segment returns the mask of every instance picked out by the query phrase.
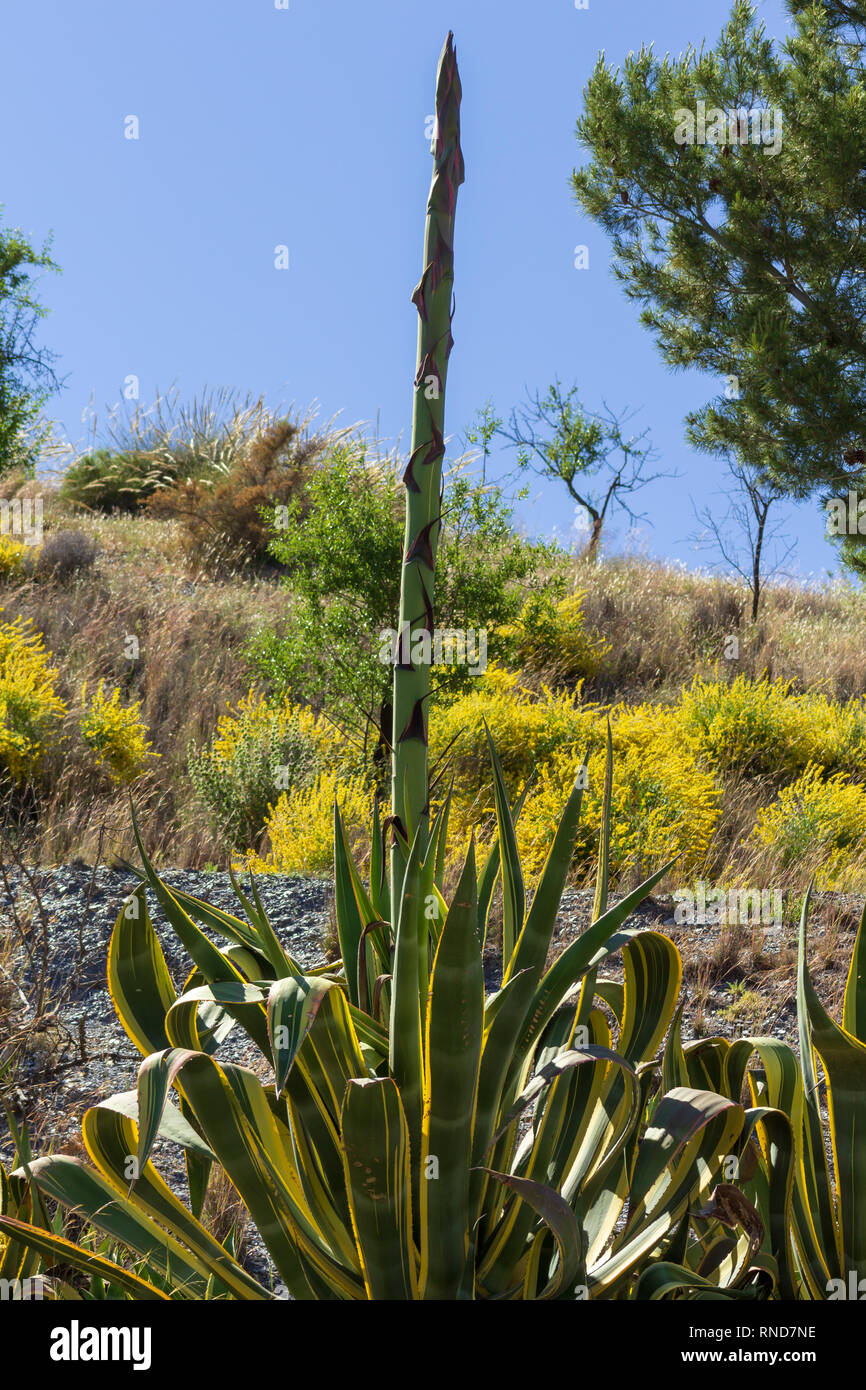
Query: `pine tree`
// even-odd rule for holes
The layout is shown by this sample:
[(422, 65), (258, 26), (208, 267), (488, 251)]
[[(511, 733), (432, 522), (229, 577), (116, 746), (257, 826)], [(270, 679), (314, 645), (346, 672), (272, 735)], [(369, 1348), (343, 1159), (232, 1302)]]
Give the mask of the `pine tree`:
[(686, 416), (687, 438), (701, 450), (737, 458), (795, 497), (837, 497), (866, 483), (866, 83), (862, 34), (866, 29), (866, 3), (787, 1), (792, 31), (784, 44), (770, 41), (747, 0), (738, 0), (716, 46), (661, 59), (644, 47), (615, 70), (601, 55), (584, 93), (585, 107), (576, 131), (591, 160), (572, 175), (576, 200), (612, 237), (615, 271), (671, 368), (699, 367), (716, 378), (718, 390), (704, 407)]

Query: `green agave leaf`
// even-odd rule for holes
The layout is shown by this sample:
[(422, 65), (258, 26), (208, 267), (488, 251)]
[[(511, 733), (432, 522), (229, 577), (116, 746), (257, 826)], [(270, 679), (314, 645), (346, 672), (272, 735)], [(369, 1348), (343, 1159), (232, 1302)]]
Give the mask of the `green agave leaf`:
[(145, 890), (141, 887), (137, 889), (119, 913), (110, 939), (107, 967), (108, 986), (115, 1012), (125, 1031), (144, 1056), (169, 1044), (165, 1031), (165, 1015), (175, 1001), (176, 992), (148, 913)]
[[(478, 935), (483, 948), (486, 941), (489, 913), (492, 897), (500, 871), (500, 844), (498, 834), (494, 839), (486, 858), (478, 880)], [(521, 792), (515, 803), (512, 813), (513, 824), (516, 826), (529, 793), (535, 780), (534, 770), (527, 779)]]
[(804, 1103), (804, 1120), (801, 1131), (800, 1172), (803, 1194), (801, 1209), (807, 1249), (811, 1248), (812, 1258), (806, 1257), (812, 1271), (818, 1263), (817, 1283), (820, 1289), (822, 1271), (819, 1266), (824, 1265), (830, 1278), (845, 1277), (844, 1255), (839, 1227), (833, 1207), (830, 1176), (818, 1095), (818, 1086), (812, 1035), (811, 998), (815, 998), (807, 968), (807, 933), (811, 891), (811, 884), (803, 901), (800, 925), (797, 1000), (801, 1071)]
[(477, 1233), (476, 1225), (488, 1180), (482, 1168), (502, 1106), (505, 1084), (512, 1058), (513, 1041), (523, 1021), (534, 987), (532, 971), (525, 971), (513, 977), (497, 996), (495, 1011), (488, 1006), (485, 1017), (485, 1029), (476, 1104), (472, 1148), (472, 1178), (470, 1182), (470, 1210), (474, 1217), (471, 1225), (473, 1242)]
[(752, 1299), (755, 1295), (747, 1290), (721, 1289), (710, 1280), (676, 1263), (660, 1261), (651, 1263), (640, 1273), (634, 1295), (636, 1300), (659, 1300), (681, 1294), (692, 1295), (697, 1299), (714, 1301)]
[(207, 1134), (215, 1154), (246, 1205), (282, 1279), (293, 1296), (302, 1300), (354, 1296), (358, 1279), (333, 1252), (308, 1207), (287, 1147), (290, 1137), (282, 1138), (258, 1078), (246, 1069), (218, 1063), (206, 1054), (177, 1050), (144, 1061), (139, 1073), (139, 1169), (148, 1139), (156, 1130), (170, 1084), (177, 1084), (203, 1132)]
[(268, 1027), (275, 1067), (275, 1086), (277, 1097), (281, 1094), (296, 1056), (323, 1002), (330, 991), (338, 987), (333, 980), (317, 977), (293, 977), (275, 982), (268, 995)]
[(662, 1091), (667, 1092), (678, 1087), (687, 1087), (692, 1084), (682, 1043), (681, 1030), (682, 1016), (686, 1001), (682, 1001), (677, 1007), (671, 1025), (663, 1056), (662, 1071)]
[(730, 1153), (743, 1127), (744, 1113), (742, 1105), (722, 1096), (689, 1088), (676, 1088), (661, 1098), (653, 1113), (652, 1121), (641, 1142), (630, 1186), (627, 1234), (654, 1217), (660, 1204), (674, 1209), (707, 1182), (714, 1163)]
[[(569, 1073), (584, 1066), (606, 1072), (609, 1065), (620, 1069), (631, 1082), (628, 1091), (632, 1113), (636, 1112), (634, 1074), (630, 1062), (604, 1047), (588, 1046), (564, 1050), (540, 1069), (519, 1098), (513, 1109), (501, 1120), (494, 1144), (510, 1130), (519, 1113), (549, 1088), (547, 1103), (514, 1162), (520, 1176), (536, 1181), (543, 1177), (559, 1182), (561, 1175), (553, 1164), (570, 1096)], [(512, 1279), (512, 1271), (518, 1266), (530, 1231), (532, 1215), (525, 1205), (512, 1202), (504, 1210), (501, 1218), (486, 1241), (479, 1265), (478, 1278), (492, 1294), (504, 1293)], [(592, 1137), (597, 1144), (608, 1138), (606, 1126)], [(563, 1166), (573, 1160), (570, 1153), (559, 1158)], [(592, 1116), (599, 1119), (603, 1113), (597, 1106)], [(626, 1136), (623, 1129), (619, 1142)]]
[[(250, 887), (256, 911), (253, 915), (238, 885), (234, 882), (235, 891), (258, 930), (262, 945), (261, 949), (270, 961), (278, 978), (288, 973), (300, 973), (301, 967), (282, 945), (272, 927), (266, 910), (260, 896), (254, 875), (249, 872)], [(230, 875), (234, 881), (234, 875), (230, 866)]]
[(413, 1238), (412, 1197), (409, 1154), (409, 1131), (399, 1092), (392, 1079), (351, 1081), (347, 1087), (341, 1115), (341, 1137), (344, 1154), (345, 1180), (349, 1196), (354, 1232), (360, 1254), (368, 1299), (413, 1300), (419, 1298), (417, 1274), (418, 1260)]
[(477, 936), (477, 908), (474, 843), (470, 847), (461, 877), (441, 934), (435, 956), (427, 1010), (420, 1192), (421, 1265), (419, 1279), (422, 1297), (436, 1300), (457, 1298), (465, 1273), (469, 1247), (469, 1164), (481, 1054), (484, 1013), (484, 982), (481, 952)]
[(836, 1247), (842, 1279), (854, 1270), (858, 1279), (866, 1276), (866, 1082), (866, 1045), (831, 1019), (821, 1003), (813, 987), (806, 957), (805, 907), (800, 944), (800, 996), (805, 1005), (809, 1055), (813, 1047), (820, 1056), (826, 1078), (837, 1209)]
[[(157, 1136), (178, 1144), (204, 1158), (212, 1161), (215, 1156), (209, 1146), (198, 1134), (192, 1126), (172, 1104), (167, 1103), (160, 1118)], [(93, 1108), (112, 1110), (138, 1123), (138, 1090), (131, 1090), (113, 1095), (99, 1102), (98, 1106)]]
[(866, 1044), (866, 907), (864, 907), (854, 944), (848, 977), (847, 977), (843, 1009), (843, 1026), (846, 1032), (862, 1043)]
[(340, 1111), (346, 1086), (351, 1079), (367, 1077), (368, 1071), (359, 1038), (355, 1030), (350, 1009), (342, 989), (334, 988), (326, 992), (304, 1037), (297, 1055), (296, 1064), (310, 1080), (315, 1090), (327, 1109), (334, 1126), (338, 1126)]
[[(245, 1018), (244, 1008), (261, 1013), (264, 997), (260, 988), (241, 981), (227, 981), (190, 989), (173, 1003), (165, 1017), (165, 1030), (170, 1045), (197, 1051), (214, 1051), (236, 1021)], [(233, 1018), (227, 1013), (226, 1005), (232, 1005)], [(200, 1032), (199, 1021), (205, 1030)]]
[(575, 983), (590, 969), (598, 965), (636, 935), (639, 928), (620, 930), (626, 919), (672, 866), (670, 861), (604, 914), (560, 955), (543, 977), (536, 991), (517, 1050), (518, 1059), (523, 1057), (552, 1016), (556, 1008)]
[[(136, 1174), (130, 1199), (137, 1212), (169, 1230), (183, 1242), (189, 1252), (188, 1258), (205, 1277), (213, 1276), (225, 1291), (238, 1299), (268, 1299), (269, 1293), (233, 1259), (219, 1243), (190, 1213), (174, 1195), (150, 1162)], [(103, 1176), (121, 1197), (129, 1184), (129, 1160), (137, 1147), (137, 1126), (129, 1117), (106, 1106), (97, 1106), (88, 1110), (84, 1116), (82, 1134), (90, 1157)]]
[[(599, 856), (592, 916), (595, 921), (608, 909), (608, 898), (613, 764), (612, 735), (609, 715), (606, 722), (606, 744), (605, 777), (599, 839)], [(589, 763), (587, 754), (585, 764)]]
[(760, 1144), (760, 1162), (758, 1171), (751, 1180), (741, 1179), (741, 1185), (757, 1206), (767, 1233), (765, 1247), (774, 1260), (781, 1299), (794, 1302), (798, 1297), (795, 1259), (792, 1236), (792, 1210), (796, 1161), (796, 1147), (790, 1117), (777, 1108), (758, 1107), (746, 1111), (744, 1133), (747, 1138), (754, 1129)]
[(387, 920), (390, 912), (390, 894), (387, 879), (385, 847), (379, 807), (378, 796), (374, 800), (373, 823), (371, 840), (370, 887), (370, 901), (376, 916), (382, 920)]
[(558, 1259), (556, 1269), (540, 1293), (534, 1292), (538, 1277), (538, 1268), (542, 1247), (537, 1238), (526, 1269), (522, 1289), (518, 1286), (493, 1297), (510, 1298), (533, 1296), (542, 1301), (578, 1296), (576, 1289), (586, 1284), (581, 1230), (574, 1212), (567, 1202), (551, 1187), (535, 1181), (494, 1170), (486, 1170), (489, 1177), (511, 1191), (530, 1208), (534, 1216), (539, 1216), (554, 1237)]
[[(244, 983), (242, 975), (229, 958), (219, 950), (195, 924), (175, 896), (156, 874), (145, 851), (133, 810), (132, 815), (134, 834), (148, 884), (152, 889), (169, 922), (208, 984), (214, 984), (234, 980)], [(269, 1056), (266, 1016), (263, 1010), (246, 1010), (237, 1020), (265, 1055)], [(237, 1017), (232, 1005), (226, 1005), (226, 1012), (233, 1017)]]
[(545, 963), (572, 860), (583, 800), (583, 784), (573, 788), (562, 814), (523, 927), (512, 955), (503, 957), (506, 967), (504, 975), (504, 982), (522, 970), (529, 969), (540, 973)]
[(67, 1155), (54, 1155), (34, 1161), (29, 1167), (32, 1178), (41, 1193), (84, 1216), (91, 1224), (145, 1258), (151, 1269), (177, 1289), (181, 1295), (202, 1297), (206, 1284), (197, 1260), (177, 1239), (138, 1210), (132, 1201), (124, 1197), (99, 1173), (75, 1157)]
[(408, 859), (400, 901), (399, 921), (395, 940), (389, 1037), (391, 1075), (398, 1086), (413, 1149), (420, 1150), (423, 1082), (423, 1052), (421, 1002), (419, 996), (419, 951), (427, 948), (427, 931), (421, 896), (421, 866), (424, 843), (423, 824), (416, 832)]
[[(587, 1281), (591, 1298), (598, 1297), (612, 1298), (633, 1280), (636, 1272), (678, 1225), (678, 1218), (669, 1209), (665, 1209), (651, 1221), (639, 1228), (635, 1234), (617, 1244), (609, 1253), (590, 1265), (587, 1272)], [(624, 1180), (627, 1186), (627, 1176)]]
[(651, 929), (638, 933), (622, 946), (624, 973), (624, 1010), (618, 1049), (625, 1057), (636, 1063), (654, 1058), (674, 1015), (682, 979), (682, 962), (677, 948), (669, 938)]
[(123, 1289), (135, 1300), (148, 1301), (170, 1301), (170, 1296), (146, 1281), (102, 1256), (89, 1251), (62, 1237), (3, 1215), (0, 1219), (0, 1231), (38, 1251), (45, 1257), (47, 1263), (65, 1263), (92, 1277), (101, 1277)]
[(503, 888), (503, 931), (502, 954), (503, 962), (510, 962), (515, 950), (515, 945), (522, 932), (526, 908), (525, 891), (513, 820), (501, 765), (488, 727), (484, 722), (494, 779), (494, 791)]
[(434, 881), (441, 893), (443, 888), (446, 868), (447, 840), (448, 827), (453, 791), (453, 780), (431, 828), (429, 855), (432, 851)]
[(335, 797), (334, 810), (335, 902), (338, 937), (351, 1003), (357, 1006), (360, 1002), (358, 991), (358, 951), (364, 927), (380, 917), (364, 894), (350, 853), (338, 804)]

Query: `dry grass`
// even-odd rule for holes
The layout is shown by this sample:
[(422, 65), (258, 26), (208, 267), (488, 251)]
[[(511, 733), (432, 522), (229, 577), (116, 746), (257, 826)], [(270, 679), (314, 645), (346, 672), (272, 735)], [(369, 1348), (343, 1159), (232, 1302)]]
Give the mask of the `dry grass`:
[[(188, 743), (209, 739), (221, 713), (248, 690), (252, 677), (243, 653), (252, 634), (263, 622), (275, 622), (285, 609), (286, 595), (272, 582), (236, 575), (214, 580), (185, 571), (176, 523), (126, 515), (78, 515), (73, 523), (99, 546), (93, 569), (61, 583), (32, 579), (0, 589), (4, 621), (20, 615), (33, 621), (59, 669), (58, 691), (75, 715), (83, 682), (120, 687), (123, 702), (138, 701), (158, 763), (136, 785), (134, 795), (152, 849), (166, 861), (193, 868), (226, 856), (192, 790), (186, 767)], [(48, 754), (39, 801), (38, 834), (34, 822), (22, 828), (33, 862), (56, 863), (80, 856), (91, 863), (103, 826), (108, 856), (131, 854), (129, 795), (74, 761), (62, 739)], [(53, 496), (45, 501), (46, 532), (70, 527), (69, 509)]]
[(218, 1164), (213, 1164), (202, 1213), (203, 1224), (220, 1243), (224, 1244), (231, 1236), (231, 1248), (235, 1258), (242, 1263), (248, 1247), (250, 1221), (248, 1209), (222, 1167)]
[[(595, 566), (575, 563), (575, 582), (587, 591), (583, 608), (590, 630), (608, 639), (609, 650), (600, 673), (585, 688), (594, 698), (626, 700), (671, 699), (697, 675), (707, 677), (726, 668), (749, 677), (792, 680), (794, 690), (821, 689), (842, 700), (866, 693), (866, 596), (855, 587), (836, 582), (815, 590), (782, 583), (767, 587), (758, 623), (750, 624), (745, 586), (728, 579), (640, 559), (614, 559)], [(739, 656), (731, 662), (724, 652), (727, 638), (739, 639)]]

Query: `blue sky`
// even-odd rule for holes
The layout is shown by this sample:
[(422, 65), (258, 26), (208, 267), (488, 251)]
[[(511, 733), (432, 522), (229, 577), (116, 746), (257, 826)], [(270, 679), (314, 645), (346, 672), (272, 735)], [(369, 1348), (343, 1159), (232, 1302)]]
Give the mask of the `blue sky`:
[[(318, 401), (322, 416), (370, 422), (386, 440), (408, 442), (417, 322), (409, 296), (420, 274), (423, 215), (431, 168), (426, 130), (438, 54), (448, 27), (454, 30), (463, 85), (463, 142), (467, 176), (457, 205), (455, 344), (449, 373), (447, 423), (456, 445), (478, 406), (491, 397), (501, 413), (555, 377), (578, 386), (585, 406), (639, 409), (634, 425), (648, 428), (663, 468), (681, 476), (654, 484), (639, 499), (651, 522), (642, 541), (650, 553), (700, 563), (687, 537), (694, 528), (690, 497), (703, 504), (722, 486), (721, 466), (686, 445), (682, 418), (721, 387), (699, 374), (671, 374), (610, 272), (607, 238), (575, 207), (568, 176), (583, 156), (573, 135), (583, 88), (600, 49), (614, 62), (647, 41), (672, 54), (717, 35), (729, 12), (728, 0), (673, 0), (651, 7), (636, 0), (591, 0), (583, 11), (570, 0), (457, 0), (438, 6), (416, 0), (290, 0), (286, 10), (269, 0), (76, 0), (8, 0), (4, 7), (5, 62), (0, 101), (0, 196), (4, 220), (39, 240), (53, 231), (53, 253), (64, 274), (41, 281), (41, 296), (51, 311), (41, 338), (58, 353), (67, 386), (51, 407), (73, 440), (82, 436), (81, 415), (92, 396), (98, 408), (117, 401), (125, 378), (136, 375), (144, 402), (175, 382), (184, 396), (222, 385), (300, 406)], [(789, 511), (799, 573), (821, 577), (835, 562), (814, 507)], [(570, 533), (570, 503), (552, 485), (538, 486), (520, 514), (534, 533)], [(776, 0), (758, 7), (771, 35), (784, 38), (788, 23)], [(576, 245), (589, 246), (589, 270), (574, 269)], [(289, 247), (289, 270), (274, 268), (275, 246)], [(139, 139), (124, 138), (128, 116), (138, 117)]]

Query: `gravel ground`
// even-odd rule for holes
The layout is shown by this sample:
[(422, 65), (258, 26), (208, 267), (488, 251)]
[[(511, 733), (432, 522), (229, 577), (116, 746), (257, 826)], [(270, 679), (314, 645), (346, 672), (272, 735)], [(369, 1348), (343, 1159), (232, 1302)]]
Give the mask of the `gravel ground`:
[[(39, 894), (49, 922), (50, 940), (48, 1003), (73, 982), (57, 1016), (39, 1036), (40, 1044), (28, 1052), (14, 1100), (17, 1115), (30, 1123), (33, 1151), (38, 1155), (52, 1149), (80, 1152), (80, 1118), (87, 1107), (110, 1095), (134, 1088), (139, 1057), (116, 1017), (106, 984), (106, 959), (110, 936), (122, 902), (139, 881), (124, 870), (69, 866), (39, 873)], [(258, 881), (261, 898), (279, 938), (301, 964), (308, 967), (322, 960), (333, 892), (329, 882), (263, 875)], [(165, 882), (235, 915), (243, 915), (227, 874), (189, 871), (165, 871)], [(192, 964), (149, 892), (149, 909), (175, 985), (179, 992)], [(186, 1193), (185, 1167), (176, 1145), (157, 1144), (153, 1157), (163, 1177), (183, 1200)], [(235, 1027), (220, 1047), (220, 1058), (249, 1066), (261, 1056), (242, 1030)], [(267, 1277), (268, 1261), (254, 1228), (250, 1227), (249, 1267), (259, 1277)], [(7, 1166), (14, 1153), (5, 1121), (0, 1118), (0, 1158)], [(8, 917), (10, 894), (0, 889), (0, 913)], [(18, 895), (19, 912), (32, 899), (26, 889)]]
[[(39, 871), (39, 892), (49, 931), (47, 1008), (64, 991), (63, 1003), (28, 1050), (13, 1102), (19, 1117), (28, 1119), (36, 1154), (62, 1149), (80, 1153), (80, 1117), (89, 1104), (134, 1087), (139, 1056), (116, 1019), (104, 978), (109, 938), (123, 899), (139, 882), (127, 870), (71, 866)], [(742, 951), (731, 960), (720, 950), (722, 931), (718, 926), (677, 926), (672, 899), (647, 898), (633, 918), (675, 940), (683, 957), (685, 993), (684, 1039), (702, 1035), (741, 1036), (767, 1032), (797, 1045), (794, 959), (797, 933), (792, 923), (771, 925), (745, 935)], [(306, 968), (324, 959), (334, 891), (327, 881), (262, 875), (258, 882), (263, 902), (281, 941)], [(810, 938), (813, 976), (825, 1004), (836, 1014), (863, 901), (850, 895), (817, 895)], [(166, 883), (242, 916), (228, 874), (196, 871), (165, 871)], [(590, 920), (593, 893), (572, 889), (564, 895), (551, 950), (552, 959), (585, 929)], [(179, 991), (192, 965), (149, 893), (151, 915), (175, 984)], [(182, 1199), (186, 1191), (185, 1169), (177, 1147), (161, 1143), (153, 1153), (161, 1174)], [(221, 1045), (220, 1058), (247, 1065), (262, 1061), (257, 1050), (237, 1027)], [(268, 1278), (268, 1258), (252, 1227), (246, 1263), (258, 1277)], [(13, 1152), (6, 1124), (0, 1119), (0, 1159), (8, 1165)], [(499, 968), (494, 952), (485, 961), (488, 990), (498, 988)], [(11, 896), (0, 887), (0, 926), (9, 924)], [(31, 899), (11, 880), (20, 913)], [(603, 973), (621, 976), (616, 956)]]

